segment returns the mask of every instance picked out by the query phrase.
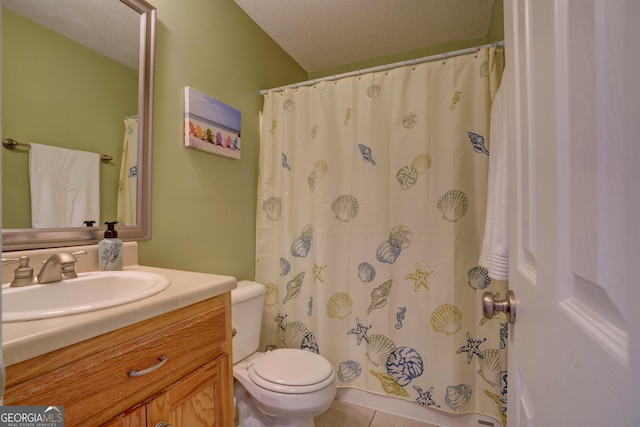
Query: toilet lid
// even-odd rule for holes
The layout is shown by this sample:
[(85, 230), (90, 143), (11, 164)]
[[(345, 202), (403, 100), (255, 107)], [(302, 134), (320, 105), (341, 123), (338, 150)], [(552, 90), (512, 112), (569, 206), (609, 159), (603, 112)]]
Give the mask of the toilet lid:
[(313, 392), (326, 387), (334, 381), (334, 370), (331, 364), (323, 357), (309, 351), (297, 349), (277, 349), (267, 353), (256, 361), (249, 370), (249, 375), (253, 382), (265, 389), (283, 393), (297, 394)]

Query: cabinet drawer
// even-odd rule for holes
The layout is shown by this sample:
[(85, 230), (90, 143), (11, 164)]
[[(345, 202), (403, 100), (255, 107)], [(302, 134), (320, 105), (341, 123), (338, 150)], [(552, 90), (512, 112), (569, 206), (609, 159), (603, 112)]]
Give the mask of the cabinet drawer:
[[(226, 315), (225, 306), (177, 322), (100, 352), (7, 389), (4, 401), (4, 405), (63, 405), (65, 409), (65, 426), (89, 426), (98, 425), (157, 392), (227, 350), (225, 324)], [(161, 368), (140, 377), (130, 377), (127, 373), (133, 369), (142, 370), (157, 364), (161, 356), (168, 358)]]

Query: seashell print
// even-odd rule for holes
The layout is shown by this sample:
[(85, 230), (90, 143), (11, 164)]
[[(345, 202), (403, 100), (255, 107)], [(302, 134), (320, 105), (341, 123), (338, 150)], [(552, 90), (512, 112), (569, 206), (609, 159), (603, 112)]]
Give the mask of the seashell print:
[(407, 129), (410, 129), (414, 127), (417, 123), (417, 115), (415, 112), (411, 112), (406, 114), (403, 118), (402, 122), (402, 126)]
[(375, 85), (376, 84), (369, 86), (369, 88), (367, 90), (367, 96), (371, 98), (375, 98), (378, 97), (381, 91), (381, 87), (379, 85)]
[(281, 198), (273, 196), (264, 201), (262, 205), (262, 208), (266, 215), (268, 219), (273, 220), (279, 220), (281, 216)]
[(363, 283), (368, 283), (374, 280), (376, 275), (376, 271), (373, 265), (367, 262), (363, 262), (358, 265), (358, 277)]
[(471, 141), (472, 145), (474, 151), (479, 153), (489, 155), (489, 151), (487, 149), (486, 150), (484, 137), (478, 134), (472, 132), (468, 132), (468, 135)]
[(412, 187), (417, 181), (417, 171), (413, 167), (409, 166), (404, 166), (397, 171), (396, 177), (402, 189), (406, 190)]
[(315, 177), (316, 179), (315, 173), (312, 171), (309, 176), (307, 180), (310, 190), (310, 192), (313, 192), (315, 189), (316, 182)]
[(500, 385), (503, 372), (501, 368), (500, 353), (499, 349), (487, 349), (482, 351), (483, 358), (478, 358), (479, 368), (480, 368), (477, 372), (480, 376), (492, 386)]
[(279, 291), (277, 285), (274, 283), (267, 283), (265, 286), (266, 290), (265, 293), (264, 304), (269, 307), (273, 306), (277, 303)]
[(287, 156), (285, 153), (282, 153), (282, 167), (288, 170), (291, 170), (291, 168), (288, 163)]
[(274, 350), (278, 348), (277, 345), (273, 344), (267, 344), (269, 345), (265, 345), (264, 352), (266, 352)]
[(376, 334), (368, 337), (367, 346), (367, 357), (374, 365), (379, 366), (379, 365), (386, 366), (387, 360), (389, 356), (396, 348), (396, 346), (391, 339), (383, 335)]
[(309, 297), (308, 305), (308, 309), (307, 314), (308, 316), (312, 316), (313, 312), (313, 297)]
[(280, 259), (280, 275), (282, 276), (286, 276), (289, 272), (291, 267), (290, 263), (286, 258), (282, 257)]
[(393, 239), (387, 239), (380, 244), (376, 250), (376, 257), (378, 261), (384, 263), (393, 264), (399, 256), (402, 249), (400, 241)]
[(393, 279), (390, 279), (374, 289), (371, 293), (371, 303), (367, 310), (367, 314), (369, 314), (375, 309), (380, 308), (387, 304), (387, 299), (389, 295)]
[(491, 283), (491, 279), (488, 275), (488, 270), (481, 266), (476, 266), (469, 269), (468, 274), (468, 285), (475, 290), (487, 288)]
[(351, 382), (358, 378), (361, 374), (362, 370), (361, 365), (357, 361), (351, 360), (346, 360), (348, 361), (341, 362), (338, 367), (337, 377), (340, 382), (347, 383)]
[(442, 219), (452, 222), (457, 222), (457, 220), (466, 214), (468, 207), (468, 198), (464, 192), (456, 190), (451, 190), (441, 196), (437, 203), (437, 207), (443, 215)]
[(461, 310), (453, 304), (443, 304), (434, 309), (431, 315), (431, 327), (435, 332), (446, 333), (449, 337), (459, 331), (462, 327), (462, 320), (463, 316)]
[(403, 346), (395, 349), (389, 356), (386, 363), (387, 372), (399, 385), (404, 386), (410, 383), (415, 378), (420, 376), (424, 371), (424, 363), (419, 353), (414, 348)]
[(303, 228), (303, 229), (301, 233), (301, 236), (306, 237), (310, 240), (312, 239), (313, 235), (313, 227), (310, 223)]
[(271, 135), (275, 135), (275, 131), (277, 130), (278, 124), (277, 120), (272, 120), (272, 124), (271, 129), (270, 131)]
[(414, 158), (411, 163), (411, 167), (419, 174), (423, 174), (427, 172), (430, 168), (432, 163), (432, 159), (430, 155), (426, 153), (421, 153)]
[(306, 350), (319, 354), (319, 347), (317, 343), (317, 341), (313, 332), (310, 332), (304, 336), (302, 340), (300, 345), (300, 349)]
[(299, 296), (304, 278), (305, 272), (303, 271), (297, 275), (290, 281), (286, 285), (287, 290), (287, 294), (283, 300), (283, 304), (286, 304), (290, 300)]
[(336, 215), (336, 219), (344, 222), (348, 222), (352, 219), (355, 218), (358, 213), (359, 208), (359, 204), (356, 198), (350, 195), (345, 194), (337, 197), (332, 203), (331, 208)]
[(314, 167), (314, 171), (315, 175), (317, 178), (321, 178), (325, 176), (328, 171), (328, 164), (323, 160), (319, 160), (315, 162)]
[(399, 225), (392, 228), (389, 234), (389, 239), (395, 240), (395, 241), (399, 242), (401, 249), (405, 249), (411, 244), (412, 240), (412, 233), (410, 229), (406, 226), (402, 225)]
[(307, 326), (302, 323), (298, 321), (294, 321), (286, 324), (284, 326), (282, 341), (285, 346), (289, 348), (293, 348), (300, 349), (303, 341), (309, 332), (310, 332)]
[(318, 126), (316, 125), (314, 125), (311, 130), (310, 132), (312, 139), (315, 139), (316, 135), (317, 137), (318, 130)]
[(468, 384), (460, 384), (455, 386), (447, 386), (445, 397), (445, 402), (448, 407), (453, 410), (458, 410), (465, 406), (469, 401), (471, 397), (472, 393), (472, 387)]
[(310, 250), (311, 246), (311, 239), (307, 236), (298, 236), (293, 242), (290, 249), (291, 253), (294, 257), (305, 258), (308, 254)]
[(348, 293), (342, 292), (337, 292), (331, 296), (327, 302), (326, 307), (326, 312), (329, 318), (334, 318), (343, 319), (350, 315), (352, 311), (353, 303), (352, 299)]
[(374, 165), (376, 164), (375, 160), (372, 157), (372, 153), (371, 148), (367, 146), (362, 144), (358, 144), (359, 149), (361, 153), (363, 160)]
[(380, 373), (370, 370), (369, 372), (380, 381), (382, 387), (387, 394), (391, 394), (404, 397), (409, 397), (409, 393), (400, 385), (387, 373)]
[(283, 109), (288, 112), (293, 111), (293, 110), (295, 107), (295, 103), (293, 100), (289, 99), (287, 99), (283, 104)]

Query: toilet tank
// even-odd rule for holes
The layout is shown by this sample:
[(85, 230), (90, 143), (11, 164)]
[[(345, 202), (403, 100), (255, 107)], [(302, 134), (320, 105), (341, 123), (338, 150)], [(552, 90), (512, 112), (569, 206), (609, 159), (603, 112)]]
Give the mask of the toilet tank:
[(235, 332), (232, 340), (233, 350), (233, 363), (235, 364), (253, 353), (258, 349), (260, 337), (265, 290), (265, 285), (251, 281), (238, 281), (236, 289), (231, 290), (232, 308), (232, 327)]

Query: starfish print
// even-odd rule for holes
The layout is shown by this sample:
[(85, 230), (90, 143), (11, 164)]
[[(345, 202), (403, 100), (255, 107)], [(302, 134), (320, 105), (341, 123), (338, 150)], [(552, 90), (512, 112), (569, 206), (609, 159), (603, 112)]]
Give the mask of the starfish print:
[(413, 388), (418, 392), (419, 396), (416, 400), (416, 404), (417, 403), (423, 406), (427, 407), (431, 406), (440, 407), (433, 399), (431, 395), (435, 387), (430, 387), (427, 391), (423, 391), (420, 386), (414, 385)]
[(277, 323), (279, 328), (283, 330), (285, 330), (285, 327), (283, 326), (283, 322), (288, 315), (286, 313), (284, 316), (279, 313), (278, 314), (274, 319)]
[(357, 327), (352, 329), (348, 330), (347, 334), (356, 334), (357, 336), (357, 344), (360, 345), (363, 338), (364, 340), (368, 342), (368, 338), (366, 334), (369, 329), (370, 329), (372, 325), (366, 326), (364, 326), (361, 322), (359, 318), (356, 319), (357, 323)]
[(471, 333), (467, 333), (467, 345), (459, 348), (456, 353), (457, 354), (464, 353), (462, 352), (467, 352), (468, 363), (469, 365), (471, 361), (474, 354), (475, 355), (482, 359), (484, 358), (479, 348), (478, 349), (479, 345), (486, 341), (486, 338), (482, 338), (481, 340), (474, 340), (470, 334)]
[(314, 276), (314, 285), (317, 279), (318, 280), (322, 283), (324, 283), (324, 281), (322, 277), (322, 270), (324, 270), (327, 266), (328, 265), (320, 266), (314, 263), (314, 266), (312, 271)]
[(416, 262), (416, 270), (414, 274), (405, 275), (405, 279), (410, 280), (414, 280), (415, 287), (414, 291), (417, 292), (420, 287), (423, 286), (428, 290), (429, 288), (427, 281), (427, 277), (434, 272), (432, 271), (427, 272), (422, 270), (420, 265)]

